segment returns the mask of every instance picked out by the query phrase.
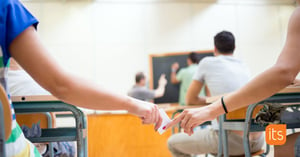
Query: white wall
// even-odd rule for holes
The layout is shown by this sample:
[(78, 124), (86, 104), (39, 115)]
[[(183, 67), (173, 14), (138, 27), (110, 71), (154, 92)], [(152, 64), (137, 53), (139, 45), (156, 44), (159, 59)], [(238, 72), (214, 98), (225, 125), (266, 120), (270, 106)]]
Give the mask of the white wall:
[(24, 2), (28, 9), (40, 20), (39, 33), (43, 42), (60, 63), (73, 72), (83, 76), (96, 82), (119, 93), (125, 94), (134, 82), (134, 74), (138, 71), (143, 71), (148, 73), (148, 55), (151, 53), (158, 53), (213, 49), (213, 36), (218, 32), (222, 30), (227, 30), (231, 31), (235, 34), (237, 42), (236, 56), (245, 61), (249, 66), (254, 76), (268, 67), (275, 63), (277, 57), (280, 52), (285, 39), (287, 25), (289, 17), (294, 9), (294, 5), (245, 3), (197, 2), (199, 1), (160, 1), (156, 0), (142, 1), (85, 1), (62, 1), (50, 2), (44, 1)]

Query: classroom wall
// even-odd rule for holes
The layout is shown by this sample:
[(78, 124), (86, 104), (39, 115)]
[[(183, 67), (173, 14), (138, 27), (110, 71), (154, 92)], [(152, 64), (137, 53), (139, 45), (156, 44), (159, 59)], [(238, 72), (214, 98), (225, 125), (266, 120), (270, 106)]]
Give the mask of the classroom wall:
[(244, 3), (240, 1), (210, 0), (206, 1), (188, 0), (183, 1), (179, 0), (108, 0), (64, 0), (58, 1), (42, 0), (36, 1), (22, 0), (28, 8), (40, 21), (38, 32), (43, 42), (58, 62), (72, 72), (80, 75), (118, 93), (125, 94), (134, 83), (134, 74), (138, 71), (149, 72), (148, 57), (149, 53), (161, 53), (213, 49), (213, 35), (222, 30), (230, 30), (236, 35), (236, 55), (248, 64), (253, 76), (261, 72), (274, 63), (282, 48), (285, 38), (288, 20), (295, 7), (292, 3), (285, 4), (279, 3), (261, 3), (265, 0), (244, 1)]

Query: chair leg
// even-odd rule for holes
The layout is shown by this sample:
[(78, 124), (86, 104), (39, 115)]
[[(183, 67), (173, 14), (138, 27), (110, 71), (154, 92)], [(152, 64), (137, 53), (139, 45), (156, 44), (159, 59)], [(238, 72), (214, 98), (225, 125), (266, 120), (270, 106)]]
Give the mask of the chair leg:
[(247, 110), (246, 116), (244, 129), (244, 133), (243, 137), (244, 141), (243, 143), (244, 143), (245, 156), (247, 157), (251, 157), (250, 147), (249, 142), (249, 135), (251, 124), (252, 115), (255, 108), (258, 104), (253, 104), (249, 106)]
[(270, 145), (268, 144), (266, 144), (266, 151), (262, 154), (265, 156), (267, 156), (269, 154), (270, 150)]
[(221, 143), (219, 139), (219, 144), (220, 146), (222, 142), (223, 148), (223, 155), (224, 157), (228, 157), (229, 156), (228, 147), (228, 141), (227, 130), (223, 128), (223, 123), (221, 123), (225, 121), (225, 115), (221, 115), (220, 117), (219, 115), (219, 126), (220, 124), (219, 129), (219, 136), (221, 136)]
[(223, 155), (223, 148), (222, 144), (223, 146), (222, 132), (223, 128), (221, 118), (222, 120), (222, 116), (223, 115), (219, 116), (219, 129), (218, 136), (219, 140), (218, 138), (219, 142), (218, 147), (218, 152), (217, 157), (222, 157)]

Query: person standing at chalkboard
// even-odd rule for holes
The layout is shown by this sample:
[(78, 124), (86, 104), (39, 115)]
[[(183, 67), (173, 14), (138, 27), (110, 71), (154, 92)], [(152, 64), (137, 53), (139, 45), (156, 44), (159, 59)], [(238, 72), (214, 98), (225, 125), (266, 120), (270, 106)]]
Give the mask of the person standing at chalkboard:
[[(191, 84), (193, 76), (197, 69), (197, 65), (199, 61), (195, 52), (191, 52), (188, 56), (187, 61), (187, 67), (181, 68), (179, 71), (178, 70), (179, 68), (179, 64), (180, 63), (176, 62), (171, 65), (171, 74), (170, 79), (171, 77), (171, 83), (176, 84), (180, 83), (179, 103), (179, 105), (184, 106), (186, 105), (185, 97), (189, 86)], [(207, 86), (203, 87), (199, 95), (202, 96), (210, 96)], [(177, 73), (176, 73), (177, 71), (179, 72)]]
[(128, 95), (134, 98), (145, 101), (149, 101), (155, 98), (158, 98), (163, 96), (165, 92), (165, 89), (167, 82), (165, 75), (166, 74), (163, 74), (161, 75), (159, 80), (158, 81), (158, 87), (154, 90), (148, 89), (146, 86), (146, 78), (143, 72), (138, 72), (135, 76), (135, 84), (130, 90), (128, 93)]

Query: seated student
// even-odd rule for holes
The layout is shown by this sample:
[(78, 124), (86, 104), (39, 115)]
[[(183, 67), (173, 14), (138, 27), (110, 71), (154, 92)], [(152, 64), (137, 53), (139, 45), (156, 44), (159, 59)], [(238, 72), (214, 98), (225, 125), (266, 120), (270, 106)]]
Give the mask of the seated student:
[[(289, 21), (286, 39), (285, 43), (281, 52), (275, 64), (271, 67), (257, 76), (248, 83), (241, 88), (223, 97), (223, 103), (220, 99), (209, 105), (203, 107), (191, 109), (187, 109), (170, 123), (163, 128), (167, 129), (180, 122), (184, 131), (190, 135), (193, 133), (193, 127), (197, 126), (202, 123), (213, 119), (217, 117), (222, 114), (239, 109), (258, 102), (263, 100), (271, 96), (282, 89), (291, 84), (293, 84), (296, 77), (300, 70), (300, 43), (299, 45), (300, 37), (300, 9), (299, 5), (297, 7), (291, 16)], [(288, 145), (284, 145), (281, 147), (287, 147), (289, 151), (281, 151), (282, 154), (276, 155), (275, 153), (275, 157), (290, 156), (295, 156), (292, 145), (289, 145), (289, 139), (286, 140)], [(300, 145), (297, 139), (296, 145), (297, 147)], [(298, 5), (300, 2), (300, 0), (296, 0)]]
[[(203, 86), (204, 82), (207, 84), (212, 96), (220, 95), (222, 94), (231, 92), (239, 88), (243, 85), (248, 82), (250, 78), (250, 74), (247, 67), (239, 60), (233, 57), (233, 53), (235, 48), (235, 40), (233, 34), (227, 31), (222, 31), (214, 36), (215, 52), (215, 56), (211, 57), (206, 57), (200, 61), (198, 68), (193, 78), (194, 79), (189, 87), (186, 98), (187, 104), (200, 105), (207, 105), (205, 97), (198, 96)], [(213, 119), (212, 124), (212, 128), (197, 130), (190, 136), (185, 133), (179, 133), (171, 136), (168, 141), (168, 147), (174, 157), (188, 157), (194, 154), (205, 154), (207, 153), (218, 154), (218, 131), (219, 127), (217, 121)], [(228, 131), (228, 139), (229, 155), (244, 155), (243, 142), (243, 131)], [(251, 133), (250, 138), (251, 151), (256, 152), (260, 150), (265, 142), (261, 132), (257, 133)]]
[(148, 89), (146, 86), (146, 78), (143, 72), (138, 72), (135, 76), (135, 81), (136, 83), (128, 93), (128, 95), (132, 97), (140, 100), (147, 101), (151, 100), (155, 98), (158, 98), (163, 96), (165, 91), (165, 87), (167, 83), (167, 81), (164, 74), (161, 75), (158, 81), (158, 87), (154, 90)]
[[(7, 87), (7, 71), (9, 64), (9, 59), (12, 57), (21, 65), (26, 72), (44, 88), (56, 97), (67, 103), (86, 108), (102, 110), (126, 110), (131, 114), (133, 114), (141, 118), (143, 124), (148, 124), (155, 123), (155, 129), (157, 130), (161, 124), (162, 120), (157, 105), (125, 96), (115, 94), (78, 77), (73, 76), (62, 69), (62, 67), (57, 64), (41, 43), (36, 32), (36, 29), (38, 22), (18, 0), (0, 0), (0, 54), (1, 58), (0, 67), (1, 86), (6, 90), (7, 94), (9, 94)], [(11, 127), (10, 131), (4, 133), (7, 140), (5, 144), (6, 154), (7, 157), (15, 156), (30, 157), (34, 156), (39, 157), (40, 155), (36, 148), (25, 137), (15, 119), (13, 105), (11, 105), (13, 115), (5, 115), (5, 128)], [(11, 119), (11, 116), (13, 121), (7, 121)]]

